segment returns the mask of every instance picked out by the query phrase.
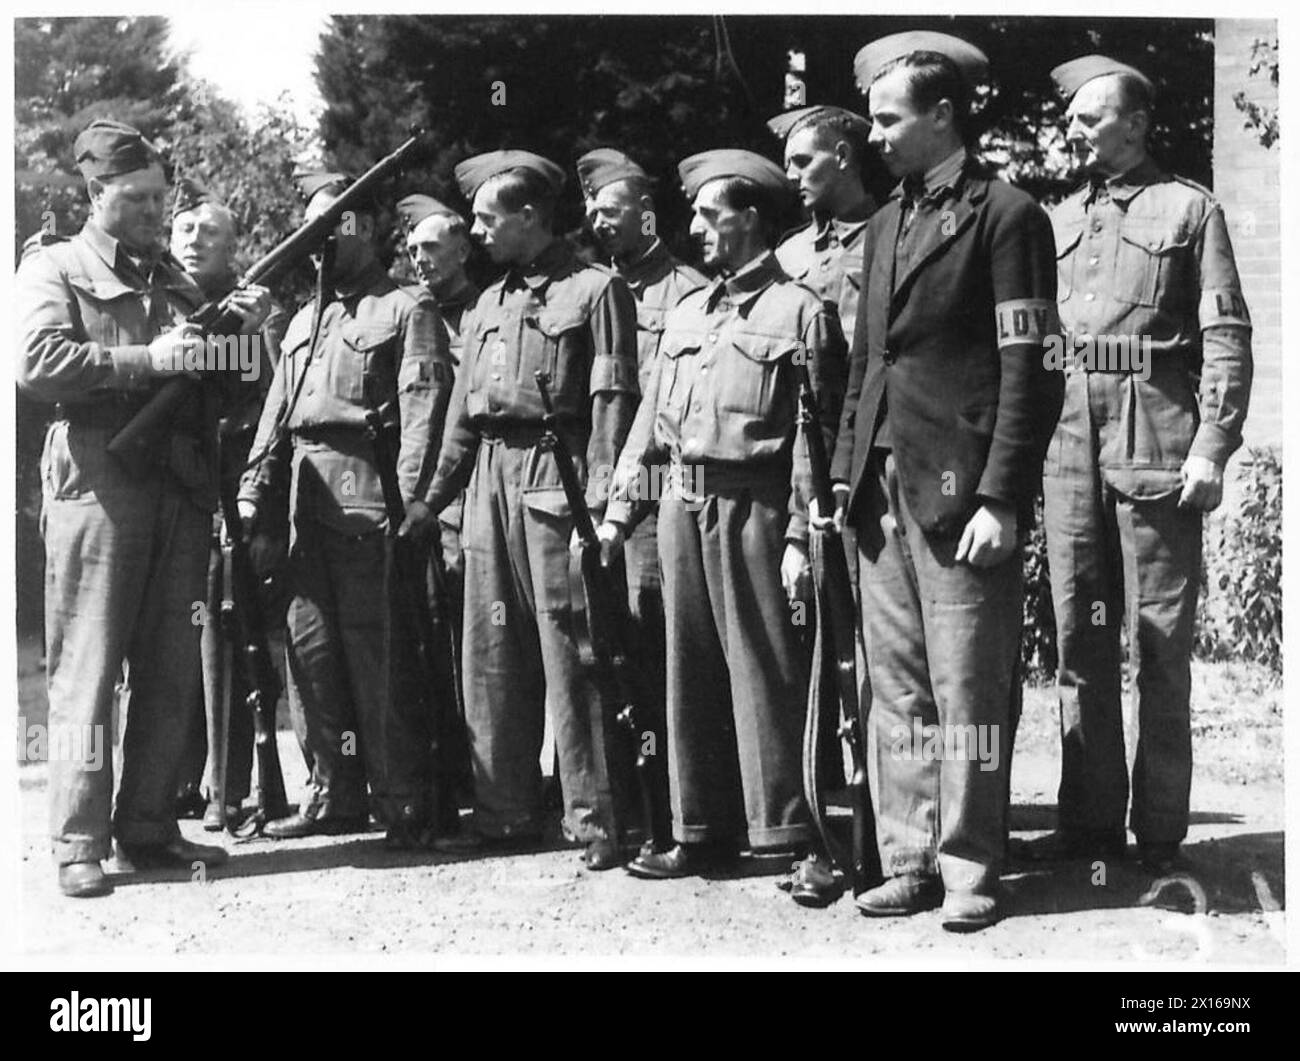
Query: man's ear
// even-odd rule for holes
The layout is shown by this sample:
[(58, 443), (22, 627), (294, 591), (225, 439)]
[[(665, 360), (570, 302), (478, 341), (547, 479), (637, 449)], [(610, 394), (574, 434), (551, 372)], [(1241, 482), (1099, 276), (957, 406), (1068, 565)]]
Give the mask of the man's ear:
[(852, 167), (853, 159), (853, 153), (849, 143), (841, 139), (835, 143), (834, 152), (837, 168), (843, 171), (847, 171)]
[(954, 108), (951, 100), (944, 98), (936, 103), (932, 110), (932, 120), (937, 128), (951, 128), (954, 118)]
[(100, 179), (93, 177), (88, 178), (86, 186), (88, 197), (92, 205), (96, 204), (98, 200), (103, 194), (105, 186)]
[(757, 207), (751, 205), (745, 209), (741, 216), (745, 219), (746, 231), (753, 234), (758, 234), (761, 236), (763, 228), (761, 219)]
[(1128, 115), (1131, 134), (1131, 142), (1145, 142), (1150, 129), (1151, 117), (1148, 111), (1144, 109), (1138, 109), (1133, 111)]
[(462, 264), (468, 261), (471, 253), (471, 242), (468, 236), (457, 239), (457, 260)]

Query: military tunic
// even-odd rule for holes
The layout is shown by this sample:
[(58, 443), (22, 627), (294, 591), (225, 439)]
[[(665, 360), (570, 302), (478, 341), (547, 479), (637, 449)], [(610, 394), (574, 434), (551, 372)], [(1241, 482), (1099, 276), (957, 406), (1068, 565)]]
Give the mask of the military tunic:
[(17, 274), (18, 384), (32, 397), (59, 405), (42, 453), (43, 532), (46, 554), (46, 642), (50, 741), (67, 742), (50, 750), (50, 809), (54, 857), (60, 863), (100, 861), (110, 856), (110, 814), (114, 793), (112, 711), (115, 686), (126, 666), (129, 684), (120, 778), (111, 831), (124, 844), (160, 844), (177, 837), (173, 800), (193, 713), (182, 709), (200, 696), (200, 626), (193, 621), (202, 603), (212, 509), (215, 503), (215, 410), (202, 394), (184, 409), (151, 470), (136, 476), (107, 452), (107, 443), (157, 389), (146, 344), (185, 319), (203, 300), (192, 281), (163, 258), (132, 259), (115, 239), (91, 222), (70, 240), (45, 247), (24, 260)]
[(614, 459), (630, 425), (638, 392), (634, 304), (625, 284), (606, 269), (583, 265), (558, 238), (529, 265), (513, 268), (483, 292), (472, 311), (436, 473), (426, 496), (432, 510), (440, 511), (467, 486), (461, 539), (465, 557), (464, 691), (475, 778), (476, 828), (487, 836), (528, 835), (541, 830), (541, 750), (545, 712), (551, 713), (564, 797), (566, 833), (583, 842), (617, 838), (620, 827), (608, 762), (614, 735), (572, 635), (568, 550), (574, 522), (552, 455), (541, 446), (543, 409), (533, 373), (547, 371), (560, 425), (587, 481), (586, 501), (597, 517), (603, 512)]
[(868, 197), (861, 207), (845, 219), (819, 215), (803, 227), (789, 234), (776, 248), (775, 254), (784, 271), (795, 280), (811, 288), (824, 299), (837, 307), (845, 339), (852, 339), (862, 282), (862, 238), (867, 222), (876, 209), (875, 200)]
[(325, 307), (315, 349), (310, 346), (314, 302), (302, 308), (290, 322), (282, 346), (282, 356), (259, 424), (254, 453), (266, 449), (301, 378), (301, 392), (283, 424), (291, 444), (275, 448), (246, 476), (239, 495), (264, 510), (269, 498), (288, 485), (292, 533), (288, 564), (288, 666), (290, 707), (299, 715), (313, 761), (311, 802), (318, 818), (354, 818), (366, 815), (365, 786), (368, 779), (380, 816), (388, 822), (422, 817), (428, 781), (427, 743), (414, 699), (399, 694), (406, 659), (394, 641), (393, 576), (385, 544), (386, 513), (373, 442), (366, 431), (366, 410), (378, 406), (400, 430), (396, 471), (404, 504), (422, 495), (433, 469), (438, 432), (452, 388), (452, 369), (444, 328), (432, 297), (395, 285), (376, 263)]
[(785, 847), (808, 840), (811, 827), (802, 787), (801, 744), (808, 674), (781, 581), (780, 567), (786, 542), (807, 539), (807, 468), (802, 447), (796, 447), (797, 387), (793, 359), (805, 357), (822, 406), (825, 432), (833, 435), (844, 387), (845, 343), (836, 317), (812, 290), (790, 281), (769, 252), (732, 275), (690, 293), (667, 315), (653, 379), (622, 456), (608, 518), (627, 525), (656, 491), (649, 474), (665, 474), (659, 504), (659, 545), (666, 612), (669, 763), (675, 838), (681, 842), (744, 841), (756, 849)]
[(1060, 316), (1068, 337), (1059, 366), (1066, 374), (1065, 405), (1044, 465), (1045, 519), (1057, 628), (1063, 757), (1059, 802), (1061, 827), (1070, 831), (1122, 836), (1129, 788), (1121, 706), (1120, 622), (1127, 617), (1135, 673), (1139, 732), (1133, 771), (1132, 828), (1140, 843), (1177, 844), (1186, 834), (1191, 775), (1190, 662), (1200, 581), (1202, 513), (1179, 505), (1182, 464), (1192, 454), (1222, 466), (1240, 444), (1251, 381), (1250, 325), (1222, 209), (1204, 188), (1163, 172), (1149, 159), (1119, 178), (1084, 185), (1052, 210), (1058, 265)]

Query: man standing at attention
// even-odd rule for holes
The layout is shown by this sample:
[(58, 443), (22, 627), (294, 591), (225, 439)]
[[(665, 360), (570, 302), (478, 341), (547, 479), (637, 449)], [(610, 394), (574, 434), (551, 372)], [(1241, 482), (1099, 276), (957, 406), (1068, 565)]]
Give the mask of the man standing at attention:
[(813, 829), (802, 786), (801, 753), (808, 666), (790, 616), (790, 603), (807, 585), (807, 465), (804, 448), (797, 445), (798, 365), (806, 366), (820, 401), (825, 436), (833, 434), (845, 383), (845, 345), (835, 312), (813, 292), (785, 276), (771, 250), (789, 186), (779, 166), (750, 151), (723, 149), (688, 157), (678, 167), (695, 215), (690, 229), (719, 278), (684, 297), (668, 315), (649, 390), (622, 456), (602, 540), (616, 550), (645, 500), (633, 492), (643, 469), (666, 466), (668, 487), (659, 503), (659, 545), (666, 611), (669, 766), (675, 846), (665, 852), (643, 852), (627, 867), (636, 877), (667, 878), (695, 874), (741, 850), (803, 857)]
[(1146, 152), (1154, 99), (1151, 82), (1140, 71), (1104, 56), (1089, 55), (1058, 66), (1052, 76), (1069, 103), (1067, 138), (1088, 180), (1051, 212), (1057, 243), (1059, 312), (1065, 333), (1065, 406), (1044, 466), (1045, 523), (1057, 626), (1062, 746), (1058, 833), (1045, 845), (1050, 856), (1118, 859), (1126, 850), (1125, 816), (1129, 792), (1121, 707), (1120, 623), (1127, 620), (1138, 716), (1130, 821), (1144, 865), (1158, 875), (1172, 870), (1187, 829), (1191, 778), (1190, 661), (1200, 580), (1203, 515), (1220, 505), (1225, 462), (1241, 444), (1252, 376), (1251, 328), (1222, 209), (1203, 187), (1163, 171)]
[(457, 165), (454, 176), (473, 209), (473, 235), (506, 274), (483, 292), (472, 311), (435, 477), (416, 510), (442, 511), (466, 486), (462, 535), (465, 556), (464, 689), (475, 781), (475, 834), (465, 844), (507, 846), (535, 841), (542, 832), (541, 752), (546, 711), (550, 713), (561, 775), (565, 835), (586, 845), (585, 863), (592, 871), (620, 866), (622, 833), (610, 771), (614, 724), (583, 665), (573, 632), (569, 569), (573, 519), (552, 452), (545, 446), (544, 412), (534, 373), (547, 372), (560, 430), (583, 468), (588, 504), (598, 520), (604, 510), (609, 473), (634, 415), (638, 396), (634, 301), (624, 282), (607, 269), (583, 265), (552, 228), (564, 170), (534, 153), (507, 149), (473, 157)]
[[(859, 84), (868, 91), (873, 143), (900, 186), (870, 222), (864, 241), (862, 324), (855, 335), (848, 392), (833, 461), (840, 511), (857, 536), (862, 626), (873, 694), (878, 842), (885, 883), (858, 896), (859, 909), (871, 916), (909, 915), (943, 903), (943, 926), (951, 930), (974, 930), (996, 922), (1008, 795), (1009, 720), (1021, 628), (1022, 578), (1019, 537), (1029, 524), (1043, 450), (1060, 403), (1060, 378), (1044, 367), (1044, 339), (1055, 330), (1055, 291), (1051, 228), (1045, 214), (1027, 195), (991, 177), (967, 152), (973, 83), (988, 66), (980, 50), (945, 33), (909, 32), (878, 40), (860, 50), (855, 63)], [(909, 746), (916, 731), (935, 727), (944, 738), (940, 753)], [(971, 745), (978, 734), (989, 754), (980, 758)]]

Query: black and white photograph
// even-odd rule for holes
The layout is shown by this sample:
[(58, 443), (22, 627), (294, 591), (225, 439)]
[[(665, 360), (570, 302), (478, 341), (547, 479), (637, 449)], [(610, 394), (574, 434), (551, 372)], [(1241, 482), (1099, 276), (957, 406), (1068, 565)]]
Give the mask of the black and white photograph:
[[(444, 12), (435, 4), (234, 3), (91, 13), (25, 8), (12, 17), (13, 105), (12, 526), (5, 632), (16, 734), (6, 855), (9, 966), (20, 968), (725, 968), (1275, 970), (1288, 966), (1283, 645), (1284, 300), (1282, 158), (1279, 9), (1217, 6), (983, 11), (969, 5), (634, 11), (558, 9)], [(1249, 1011), (1200, 1013), (1166, 984), (1097, 1009), (1098, 1022), (1172, 1021), (1175, 1033), (1250, 1033), (1249, 990), (1225, 977), (1214, 993)], [(50, 1030), (106, 1030), (109, 1007), (75, 995), (51, 1003)]]

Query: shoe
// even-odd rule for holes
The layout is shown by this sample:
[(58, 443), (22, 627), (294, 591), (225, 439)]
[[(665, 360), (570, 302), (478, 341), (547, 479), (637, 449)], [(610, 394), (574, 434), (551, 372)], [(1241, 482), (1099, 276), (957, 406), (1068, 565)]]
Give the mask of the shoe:
[(75, 862), (59, 866), (58, 881), (61, 892), (67, 897), (80, 898), (96, 897), (109, 894), (114, 890), (99, 862)]
[(368, 832), (369, 820), (364, 816), (346, 817), (330, 816), (318, 817), (314, 808), (310, 807), (291, 816), (266, 823), (263, 832), (265, 836), (276, 839), (292, 839), (320, 835), (336, 835)]
[(880, 885), (864, 892), (855, 899), (856, 905), (864, 915), (876, 917), (907, 916), (938, 907), (942, 900), (940, 883), (935, 876), (916, 873), (906, 873), (890, 878)]
[(390, 825), (385, 835), (384, 842), (385, 847), (394, 850), (415, 850), (424, 846), (424, 831), (422, 826), (414, 820), (401, 820)]
[(206, 801), (198, 789), (191, 786), (185, 789), (177, 795), (174, 807), (175, 817), (179, 820), (198, 819), (204, 816), (206, 805)]
[(1017, 858), (1029, 862), (1049, 862), (1082, 860), (1097, 861), (1123, 861), (1127, 850), (1127, 837), (1123, 829), (1113, 832), (1102, 830), (1060, 830), (1026, 843), (1022, 841), (1015, 846), (1014, 853)]
[(774, 885), (781, 891), (788, 893), (792, 890), (797, 873), (798, 874), (802, 864), (802, 860), (795, 859), (791, 864), (789, 872), (777, 878)]
[(961, 891), (948, 891), (944, 898), (941, 913), (943, 929), (952, 932), (974, 932), (995, 924), (1000, 918), (999, 904), (995, 896), (985, 894)]
[(1182, 867), (1179, 843), (1139, 843), (1139, 858), (1143, 869), (1155, 876), (1168, 876)]
[(223, 821), (220, 805), (215, 801), (209, 801), (203, 816), (202, 827), (206, 832), (219, 832), (224, 829), (234, 833), (246, 819), (247, 815), (240, 805), (232, 804), (226, 806)]
[(195, 863), (201, 863), (206, 869), (224, 865), (228, 859), (228, 853), (223, 847), (195, 844), (179, 836), (163, 843), (149, 844), (118, 843), (119, 851), (135, 869), (192, 869)]
[(696, 871), (696, 867), (686, 845), (677, 844), (665, 851), (647, 853), (644, 849), (625, 867), (631, 875), (644, 879), (673, 879), (687, 876)]
[(623, 856), (619, 845), (611, 840), (603, 839), (589, 843), (584, 851), (583, 860), (588, 870), (595, 871), (604, 871), (624, 865), (626, 860)]
[(842, 878), (835, 874), (832, 863), (813, 853), (797, 864), (791, 876), (790, 894), (795, 903), (805, 907), (816, 908), (826, 907), (838, 899), (843, 890)]

